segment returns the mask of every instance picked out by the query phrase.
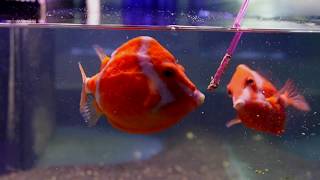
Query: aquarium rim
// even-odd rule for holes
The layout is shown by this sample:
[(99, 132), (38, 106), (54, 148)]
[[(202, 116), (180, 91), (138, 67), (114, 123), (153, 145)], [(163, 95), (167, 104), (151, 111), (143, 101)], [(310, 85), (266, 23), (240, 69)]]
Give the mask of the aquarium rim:
[(298, 33), (319, 33), (320, 29), (301, 29), (297, 28), (293, 29), (287, 28), (277, 28), (273, 29), (263, 28), (245, 28), (247, 27), (235, 28), (232, 27), (230, 28), (214, 26), (197, 26), (175, 25), (160, 26), (138, 25), (134, 25), (112, 24), (93, 25), (85, 24), (63, 23), (0, 23), (0, 28), (10, 28), (14, 27), (19, 28), (59, 28), (63, 29), (68, 28), (87, 29), (104, 30), (141, 30), (164, 31), (201, 31), (226, 32), (224, 31), (231, 32), (243, 32), (266, 33), (293, 33), (291, 32)]

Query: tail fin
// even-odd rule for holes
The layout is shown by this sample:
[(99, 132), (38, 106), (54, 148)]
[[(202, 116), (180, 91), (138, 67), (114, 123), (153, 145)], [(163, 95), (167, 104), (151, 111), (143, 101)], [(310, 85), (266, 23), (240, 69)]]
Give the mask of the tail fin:
[(310, 109), (310, 107), (303, 96), (299, 94), (299, 93), (295, 87), (293, 81), (291, 80), (287, 80), (284, 86), (279, 90), (280, 98), (288, 105), (290, 105), (302, 111), (309, 111)]
[(110, 59), (106, 54), (103, 48), (97, 45), (94, 45), (93, 48), (95, 49), (96, 53), (98, 56), (101, 62), (101, 65), (100, 70), (102, 70), (106, 64), (107, 64)]
[(81, 64), (79, 62), (79, 67), (82, 77), (82, 87), (80, 103), (80, 112), (83, 117), (84, 118), (86, 123), (88, 123), (89, 126), (94, 126), (97, 122), (100, 116), (101, 116), (101, 112), (96, 109), (98, 109), (97, 104), (94, 98), (95, 97), (88, 98), (88, 94), (86, 91), (86, 83), (88, 79)]

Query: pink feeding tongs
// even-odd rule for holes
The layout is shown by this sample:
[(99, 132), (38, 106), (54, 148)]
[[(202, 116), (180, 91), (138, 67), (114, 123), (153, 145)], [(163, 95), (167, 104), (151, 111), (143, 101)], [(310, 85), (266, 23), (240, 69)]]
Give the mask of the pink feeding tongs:
[(237, 16), (235, 20), (232, 28), (235, 28), (237, 31), (230, 44), (228, 49), (221, 62), (214, 76), (215, 77), (211, 77), (211, 81), (207, 89), (207, 90), (212, 91), (218, 87), (221, 79), (221, 77), (225, 71), (234, 52), (240, 39), (243, 32), (239, 31), (240, 29), (241, 23), (248, 7), (249, 1), (250, 0), (244, 0), (239, 11)]

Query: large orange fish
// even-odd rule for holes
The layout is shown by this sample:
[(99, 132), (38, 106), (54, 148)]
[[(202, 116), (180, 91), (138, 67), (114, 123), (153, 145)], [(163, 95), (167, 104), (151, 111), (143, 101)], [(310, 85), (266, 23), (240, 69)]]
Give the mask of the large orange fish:
[(227, 86), (228, 94), (232, 97), (233, 105), (237, 112), (237, 117), (227, 123), (227, 127), (230, 127), (236, 124), (241, 123), (248, 127), (256, 130), (273, 134), (280, 135), (284, 132), (286, 115), (285, 110), (286, 106), (292, 106), (303, 111), (309, 111), (310, 108), (303, 96), (298, 93), (291, 80), (289, 80), (285, 83), (284, 87), (278, 91), (273, 84), (256, 72), (252, 70), (246, 65), (239, 65), (231, 80)]
[(142, 36), (130, 40), (121, 46), (112, 53), (111, 57), (106, 56), (102, 48), (96, 47), (96, 51), (101, 61), (100, 72), (90, 78), (86, 76), (80, 62), (79, 67), (82, 75), (83, 83), (80, 105), (80, 111), (84, 118), (90, 126), (95, 125), (101, 115), (106, 115), (108, 120), (114, 127), (130, 133), (148, 133), (157, 132), (172, 126), (182, 119), (185, 115), (193, 110), (204, 102), (204, 96), (189, 79), (186, 75), (182, 66), (177, 63), (174, 56), (154, 39), (146, 36)]

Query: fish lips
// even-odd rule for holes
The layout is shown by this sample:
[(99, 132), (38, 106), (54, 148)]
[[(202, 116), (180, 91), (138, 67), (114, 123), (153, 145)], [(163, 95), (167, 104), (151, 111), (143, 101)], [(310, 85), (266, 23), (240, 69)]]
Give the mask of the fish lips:
[(204, 103), (205, 97), (205, 95), (198, 90), (195, 90), (192, 95), (192, 96), (195, 101), (197, 106), (199, 106)]
[(239, 111), (239, 110), (243, 108), (245, 104), (245, 101), (241, 99), (234, 101), (233, 104), (233, 108)]

